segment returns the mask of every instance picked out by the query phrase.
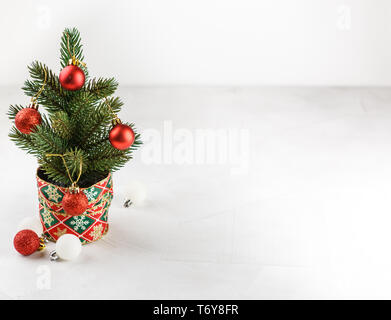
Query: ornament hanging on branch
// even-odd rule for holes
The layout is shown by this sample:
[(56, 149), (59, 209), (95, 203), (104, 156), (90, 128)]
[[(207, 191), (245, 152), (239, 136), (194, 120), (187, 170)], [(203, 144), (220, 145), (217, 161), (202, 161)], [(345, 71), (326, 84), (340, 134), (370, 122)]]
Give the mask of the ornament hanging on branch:
[(88, 206), (88, 200), (86, 196), (83, 191), (80, 191), (78, 187), (74, 185), (72, 185), (64, 196), (62, 201), (62, 205), (64, 210), (67, 214), (75, 216), (83, 214), (86, 210)]
[(104, 99), (105, 103), (109, 109), (113, 116), (112, 126), (113, 126), (109, 133), (109, 141), (113, 147), (119, 150), (124, 150), (130, 147), (133, 143), (135, 139), (135, 134), (133, 130), (129, 125), (123, 124), (116, 114), (113, 110), (105, 97)]
[(110, 130), (109, 135), (109, 140), (110, 142), (113, 147), (119, 150), (124, 150), (130, 147), (133, 143), (135, 139), (135, 134), (131, 127), (125, 124), (123, 124), (119, 118), (115, 118), (113, 121), (113, 128)]
[(39, 125), (43, 122), (40, 114), (38, 111), (38, 106), (37, 102), (38, 98), (42, 92), (46, 84), (47, 76), (46, 70), (44, 68), (45, 78), (42, 86), (35, 96), (31, 100), (30, 106), (22, 109), (16, 114), (15, 119), (15, 125), (18, 130), (22, 133), (26, 134), (30, 134), (38, 124)]
[(20, 231), (15, 235), (14, 240), (14, 248), (21, 254), (25, 256), (31, 255), (34, 252), (43, 250), (45, 248), (44, 239), (39, 237), (33, 230), (25, 229)]
[(85, 75), (83, 70), (79, 66), (87, 67), (85, 63), (77, 59), (74, 52), (74, 47), (72, 54), (69, 45), (69, 34), (67, 34), (67, 47), (69, 54), (71, 58), (68, 63), (68, 66), (62, 69), (59, 75), (59, 81), (62, 87), (67, 90), (72, 91), (76, 91), (82, 88), (85, 82)]
[(15, 125), (17, 129), (21, 132), (25, 134), (29, 134), (33, 131), (34, 127), (41, 124), (42, 120), (40, 113), (38, 111), (38, 105), (32, 104), (32, 105), (19, 111), (15, 117)]
[(73, 216), (77, 216), (83, 214), (87, 210), (88, 204), (88, 199), (84, 192), (80, 190), (77, 184), (81, 176), (82, 172), (82, 160), (80, 163), (79, 174), (76, 180), (74, 182), (73, 180), (65, 160), (64, 155), (58, 154), (46, 154), (47, 157), (52, 157), (54, 156), (61, 157), (63, 161), (65, 167), (69, 178), (71, 182), (71, 186), (68, 189), (63, 198), (61, 202), (63, 208), (66, 213)]

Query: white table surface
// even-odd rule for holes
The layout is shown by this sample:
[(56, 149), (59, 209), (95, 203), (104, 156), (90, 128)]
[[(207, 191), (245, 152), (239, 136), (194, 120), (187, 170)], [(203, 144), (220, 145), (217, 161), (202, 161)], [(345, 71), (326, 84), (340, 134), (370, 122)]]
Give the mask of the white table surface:
[[(204, 165), (146, 164), (139, 151), (127, 166), (114, 174), (114, 191), (116, 195), (109, 214), (110, 230), (104, 239), (84, 247), (81, 256), (73, 262), (49, 262), (48, 255), (54, 243), (45, 252), (22, 258), (14, 249), (12, 243), (16, 228), (22, 217), (39, 215), (35, 177), (36, 160), (17, 148), (7, 137), (10, 124), (5, 115), (11, 103), (29, 103), (18, 88), (1, 87), (0, 100), (2, 106), (0, 133), (2, 180), (0, 189), (2, 209), (0, 228), (0, 298), (8, 299), (105, 298), (135, 299), (200, 299), (391, 298), (391, 90), (386, 88), (121, 88), (118, 93), (126, 103), (126, 109), (120, 114), (121, 118), (135, 122), (141, 130), (154, 128), (162, 132), (164, 119), (170, 121), (175, 129), (186, 128), (193, 132), (197, 129), (220, 129), (239, 128), (249, 130), (250, 136), (249, 168), (247, 173), (233, 174), (229, 163)], [(139, 180), (148, 187), (148, 199), (144, 206), (121, 208), (121, 195), (132, 180)], [(48, 282), (49, 286), (40, 285), (43, 275)]]

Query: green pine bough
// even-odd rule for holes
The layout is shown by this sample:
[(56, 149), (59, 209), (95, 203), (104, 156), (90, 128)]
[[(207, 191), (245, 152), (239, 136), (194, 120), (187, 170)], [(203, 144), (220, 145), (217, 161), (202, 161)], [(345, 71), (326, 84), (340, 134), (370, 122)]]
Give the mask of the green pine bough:
[[(47, 157), (48, 154), (62, 154), (73, 180), (77, 177), (81, 167), (82, 171), (78, 186), (87, 187), (101, 180), (110, 172), (114, 172), (125, 165), (132, 158), (132, 154), (142, 143), (133, 123), (124, 123), (132, 128), (135, 134), (134, 141), (130, 147), (124, 150), (118, 150), (111, 145), (108, 138), (113, 125), (113, 113), (117, 114), (123, 105), (121, 98), (112, 96), (119, 85), (114, 78), (90, 78), (87, 68), (83, 65), (80, 66), (86, 76), (84, 86), (78, 91), (68, 91), (61, 86), (58, 76), (45, 65), (35, 60), (28, 68), (31, 78), (30, 80), (26, 80), (22, 89), (26, 95), (34, 99), (39, 94), (37, 101), (42, 121), (28, 134), (23, 133), (17, 129), (15, 125), (11, 128), (9, 136), (19, 148), (37, 157), (40, 168), (38, 174), (50, 182), (68, 188), (71, 184), (65, 165), (60, 157)], [(83, 49), (79, 31), (75, 28), (67, 29), (63, 32), (61, 40), (60, 58), (61, 68), (66, 67), (73, 55), (78, 61), (84, 61)], [(9, 119), (14, 121), (17, 114), (24, 106), (16, 104), (10, 106), (8, 113)], [(41, 87), (45, 88), (40, 92)]]

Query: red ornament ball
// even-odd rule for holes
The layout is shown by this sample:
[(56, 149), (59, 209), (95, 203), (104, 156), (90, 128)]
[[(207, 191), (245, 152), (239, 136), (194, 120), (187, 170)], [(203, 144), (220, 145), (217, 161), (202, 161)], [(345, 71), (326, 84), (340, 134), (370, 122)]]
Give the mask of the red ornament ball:
[(116, 124), (111, 130), (109, 134), (109, 140), (113, 147), (119, 150), (124, 150), (130, 147), (133, 143), (135, 139), (135, 135), (134, 132), (130, 126), (123, 124), (119, 123), (121, 124)]
[(42, 120), (40, 113), (35, 109), (30, 107), (21, 110), (16, 114), (15, 119), (15, 125), (17, 129), (21, 132), (25, 134), (30, 134), (33, 130), (35, 126), (41, 124)]
[(74, 91), (78, 90), (83, 87), (83, 86), (85, 82), (85, 75), (82, 69), (79, 67), (75, 65), (68, 65), (60, 72), (59, 79), (61, 86), (67, 90)]
[(86, 210), (88, 206), (88, 200), (86, 196), (83, 191), (78, 192), (74, 193), (67, 192), (64, 196), (61, 203), (63, 208), (66, 213), (70, 215), (75, 216), (83, 214)]
[(34, 231), (27, 229), (25, 229), (20, 231), (15, 235), (14, 240), (14, 246), (16, 250), (17, 251), (21, 254), (25, 256), (31, 255), (33, 253), (39, 249), (40, 245), (40, 241), (38, 236)]

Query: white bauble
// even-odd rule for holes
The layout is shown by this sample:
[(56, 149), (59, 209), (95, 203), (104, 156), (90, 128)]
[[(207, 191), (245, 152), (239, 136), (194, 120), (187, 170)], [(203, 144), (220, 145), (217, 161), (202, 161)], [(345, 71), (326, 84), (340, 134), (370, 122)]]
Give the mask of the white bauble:
[(59, 258), (66, 260), (72, 260), (76, 259), (79, 255), (80, 254), (82, 245), (78, 237), (72, 234), (64, 234), (57, 240), (56, 245), (56, 252)]
[(18, 231), (26, 229), (32, 230), (32, 231), (36, 232), (39, 237), (42, 235), (43, 231), (42, 223), (41, 222), (39, 218), (34, 216), (35, 217), (25, 217), (19, 224), (17, 229)]
[(135, 205), (136, 206), (140, 206), (144, 204), (147, 196), (147, 193), (145, 185), (139, 181), (133, 180), (128, 183), (125, 187), (124, 198), (125, 196), (124, 202), (130, 200), (131, 204), (131, 206)]

